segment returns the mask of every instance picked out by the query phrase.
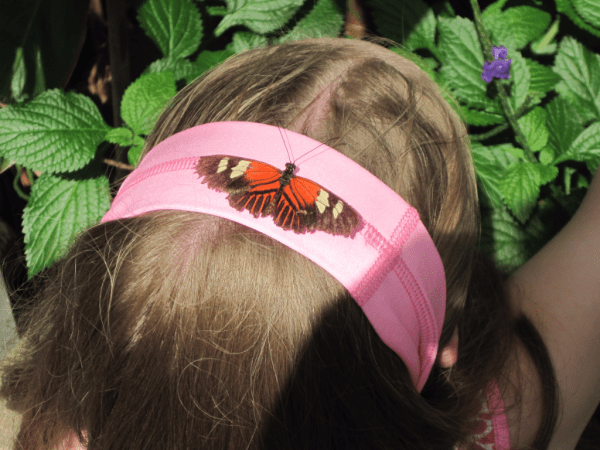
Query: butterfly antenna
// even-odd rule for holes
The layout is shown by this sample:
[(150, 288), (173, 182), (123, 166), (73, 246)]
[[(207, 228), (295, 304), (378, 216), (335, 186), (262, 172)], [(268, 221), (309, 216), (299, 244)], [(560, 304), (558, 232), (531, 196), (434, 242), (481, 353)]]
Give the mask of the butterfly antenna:
[[(321, 143), (316, 147), (309, 151), (301, 155), (296, 161), (297, 162), (301, 159), (308, 155), (319, 148), (320, 147), (324, 145), (329, 145), (325, 143)], [(332, 141), (339, 138), (335, 137), (327, 141)]]
[(289, 150), (283, 135), (282, 130), (279, 126), (278, 128), (283, 141), (285, 147), (288, 155), (288, 160), (293, 163), (293, 156), (291, 153), (291, 143)]

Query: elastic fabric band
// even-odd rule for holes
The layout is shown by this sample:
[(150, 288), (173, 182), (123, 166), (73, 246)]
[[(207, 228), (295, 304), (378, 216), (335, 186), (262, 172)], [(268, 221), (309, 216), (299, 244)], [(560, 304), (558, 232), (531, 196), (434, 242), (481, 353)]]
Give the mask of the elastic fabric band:
[[(110, 208), (100, 223), (134, 217), (151, 211), (164, 210), (183, 210), (219, 216), (244, 225), (267, 235), (305, 256), (323, 268), (343, 285), (361, 307), (383, 342), (398, 354), (407, 366), (416, 389), (421, 392), (435, 362), (445, 314), (446, 298), (445, 273), (439, 253), (419, 217), (418, 212), (390, 188), (364, 168), (341, 153), (304, 135), (270, 125), (248, 122), (229, 121), (204, 124), (180, 132), (166, 139), (151, 149), (135, 170), (124, 180)], [(229, 204), (228, 193), (209, 188), (196, 171), (199, 158), (211, 155), (226, 155), (269, 164), (283, 171), (289, 161), (286, 145), (297, 156), (307, 154), (297, 166), (294, 175), (312, 180), (342, 199), (360, 214), (360, 224), (350, 237), (334, 235), (320, 230), (299, 234), (276, 225), (272, 217), (254, 217), (248, 210), (238, 211)], [(284, 144), (281, 132), (289, 142)]]

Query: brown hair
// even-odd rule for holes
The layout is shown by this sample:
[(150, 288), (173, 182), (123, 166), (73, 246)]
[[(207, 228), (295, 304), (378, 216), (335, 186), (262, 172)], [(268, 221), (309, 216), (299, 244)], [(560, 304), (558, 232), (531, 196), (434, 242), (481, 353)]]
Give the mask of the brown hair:
[(144, 155), (163, 139), (195, 125), (219, 121), (252, 121), (284, 127), (329, 144), (368, 169), (417, 209), (443, 260), (447, 284), (447, 311), (439, 348), (448, 344), (456, 326), (460, 335), (457, 365), (447, 370), (436, 364), (421, 394), (415, 390), (403, 361), (383, 343), (360, 308), (343, 287), (319, 266), (267, 236), (221, 218), (181, 211), (160, 211), (91, 227), (84, 232), (61, 260), (34, 278), (38, 284), (34, 306), (20, 320), (24, 335), (19, 357), (4, 364), (0, 394), (11, 408), (24, 414), (17, 441), (31, 449), (48, 447), (69, 432), (87, 433), (88, 449), (327, 449), (448, 449), (469, 446), (487, 384), (495, 379), (506, 394), (510, 357), (519, 338), (531, 353), (542, 380), (546, 415), (533, 447), (546, 448), (556, 421), (556, 382), (547, 349), (530, 321), (512, 312), (504, 287), (506, 276), (478, 248), (480, 221), (476, 182), (466, 128), (441, 95), (436, 84), (413, 63), (399, 56), (382, 58), (383, 46), (343, 39), (309, 39), (251, 50), (234, 56), (185, 87), (171, 101), (147, 139)]

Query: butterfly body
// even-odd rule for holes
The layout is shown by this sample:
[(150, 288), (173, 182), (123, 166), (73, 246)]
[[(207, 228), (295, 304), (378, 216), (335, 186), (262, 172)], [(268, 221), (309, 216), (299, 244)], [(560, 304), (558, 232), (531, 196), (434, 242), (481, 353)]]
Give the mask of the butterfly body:
[(311, 180), (293, 175), (297, 166), (288, 162), (284, 171), (263, 162), (226, 155), (200, 157), (195, 170), (209, 188), (229, 194), (227, 198), (231, 206), (239, 211), (248, 210), (255, 218), (272, 216), (276, 225), (286, 230), (292, 230), (298, 234), (320, 230), (330, 234), (349, 236), (360, 223), (358, 213), (337, 196)]

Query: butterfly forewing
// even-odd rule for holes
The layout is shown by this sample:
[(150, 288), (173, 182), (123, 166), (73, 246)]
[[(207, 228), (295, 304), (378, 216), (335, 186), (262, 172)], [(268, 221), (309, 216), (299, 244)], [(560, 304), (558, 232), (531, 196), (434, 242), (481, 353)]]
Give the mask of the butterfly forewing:
[(239, 210), (245, 209), (249, 211), (256, 217), (261, 216), (265, 217), (271, 215), (272, 208), (268, 208), (281, 186), (280, 180), (283, 172), (268, 164), (257, 161), (251, 161), (251, 163), (243, 176), (235, 183), (245, 184), (251, 188), (237, 194), (230, 195), (230, 202), (235, 202)]
[(202, 183), (207, 183), (209, 188), (229, 193), (228, 199), (231, 206), (240, 211), (245, 209), (249, 211), (256, 217), (260, 215), (266, 216), (265, 209), (269, 204), (278, 190), (280, 185), (279, 180), (281, 176), (281, 171), (268, 164), (227, 155), (217, 155), (200, 158), (195, 170), (200, 176), (204, 176)]

